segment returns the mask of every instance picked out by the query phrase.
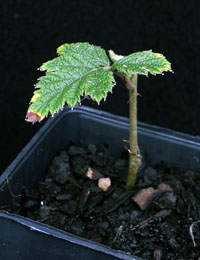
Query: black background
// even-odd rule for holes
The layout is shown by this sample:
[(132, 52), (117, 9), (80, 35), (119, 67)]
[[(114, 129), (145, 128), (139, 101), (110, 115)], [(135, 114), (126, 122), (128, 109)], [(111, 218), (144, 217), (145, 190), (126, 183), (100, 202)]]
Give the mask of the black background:
[[(0, 101), (1, 129), (0, 142), (1, 146), (0, 171), (1, 173), (26, 144), (43, 123), (32, 126), (24, 121), (27, 108), (33, 92), (33, 86), (42, 74), (37, 69), (43, 62), (56, 57), (56, 48), (66, 42), (72, 42), (87, 41), (107, 49), (112, 49), (118, 54), (126, 55), (132, 52), (151, 49), (155, 52), (163, 53), (172, 64), (172, 68), (175, 73), (165, 73), (165, 76), (160, 76), (139, 77), (138, 83), (140, 96), (138, 103), (138, 117), (140, 121), (153, 124), (196, 135), (200, 135), (199, 122), (199, 99), (200, 95), (199, 80), (199, 62), (200, 58), (199, 51), (200, 42), (199, 17), (199, 9), (195, 1), (174, 1), (142, 0), (138, 1), (126, 0), (103, 0), (99, 1), (89, 0), (76, 0), (72, 1), (58, 0), (54, 1), (44, 0), (40, 1), (24, 0), (7, 1), (0, 2), (0, 65), (1, 69), (0, 78)], [(106, 102), (101, 104), (99, 108), (120, 115), (128, 116), (127, 91), (119, 80), (118, 85), (113, 88), (113, 95), (109, 94)], [(86, 101), (82, 104), (96, 106), (93, 102)]]

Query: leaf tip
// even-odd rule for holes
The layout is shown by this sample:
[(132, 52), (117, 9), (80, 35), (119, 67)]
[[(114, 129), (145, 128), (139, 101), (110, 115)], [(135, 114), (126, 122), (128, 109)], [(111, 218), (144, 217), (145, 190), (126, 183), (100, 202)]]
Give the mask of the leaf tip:
[(25, 121), (26, 120), (28, 122), (30, 122), (34, 124), (34, 123), (39, 122), (42, 120), (41, 115), (38, 113), (32, 111), (28, 111), (26, 115)]
[(45, 65), (47, 64), (45, 63), (44, 63), (37, 69), (40, 71), (45, 71), (46, 69)]
[(66, 43), (64, 44), (63, 44), (57, 48), (57, 54), (61, 55), (64, 48), (68, 45), (70, 44)]
[(59, 46), (57, 49), (57, 53), (60, 54), (63, 48), (63, 45)]

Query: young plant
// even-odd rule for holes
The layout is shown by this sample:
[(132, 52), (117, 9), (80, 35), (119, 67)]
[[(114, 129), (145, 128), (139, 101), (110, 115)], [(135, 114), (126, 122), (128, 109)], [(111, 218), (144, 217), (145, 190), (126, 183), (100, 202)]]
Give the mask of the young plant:
[(170, 64), (163, 55), (149, 51), (136, 52), (127, 56), (116, 55), (111, 49), (109, 52), (109, 59), (104, 49), (98, 46), (92, 45), (88, 43), (63, 44), (56, 50), (59, 56), (43, 64), (40, 68), (41, 71), (46, 71), (46, 75), (41, 77), (36, 85), (37, 90), (35, 90), (26, 116), (26, 120), (33, 123), (41, 121), (50, 114), (54, 114), (66, 104), (73, 108), (77, 104), (81, 102), (81, 96), (89, 96), (98, 103), (103, 99), (106, 99), (108, 92), (111, 92), (115, 82), (114, 75), (120, 76), (124, 81), (129, 92), (130, 120), (129, 155), (129, 164), (127, 184), (128, 189), (132, 188), (134, 185), (138, 168), (141, 162), (141, 156), (139, 152), (137, 138), (137, 79), (139, 74), (148, 76), (148, 72), (154, 75), (163, 73), (163, 71), (172, 71)]

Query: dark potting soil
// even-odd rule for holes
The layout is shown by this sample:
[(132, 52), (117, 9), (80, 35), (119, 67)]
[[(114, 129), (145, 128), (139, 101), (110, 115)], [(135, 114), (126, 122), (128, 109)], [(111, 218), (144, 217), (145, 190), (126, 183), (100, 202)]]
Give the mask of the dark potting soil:
[[(23, 191), (21, 198), (21, 207), (17, 209), (17, 213), (22, 215), (96, 242), (98, 242), (118, 250), (122, 250), (145, 259), (200, 259), (200, 180), (200, 173), (188, 170), (172, 169), (162, 163), (153, 168), (143, 163), (140, 168), (136, 185), (133, 190), (127, 191), (125, 187), (127, 168), (127, 152), (119, 159), (113, 159), (104, 147), (99, 151), (95, 145), (80, 142), (72, 143), (66, 151), (62, 151), (53, 158), (46, 179), (40, 183), (37, 190), (33, 192)], [(98, 185), (100, 179), (106, 177), (111, 179), (111, 186), (104, 192)]]

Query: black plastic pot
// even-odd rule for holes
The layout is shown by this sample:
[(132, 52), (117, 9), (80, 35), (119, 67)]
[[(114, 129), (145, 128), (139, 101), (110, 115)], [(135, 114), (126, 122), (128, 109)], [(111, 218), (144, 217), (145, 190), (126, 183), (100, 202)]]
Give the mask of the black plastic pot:
[[(13, 200), (12, 193), (16, 195), (21, 193), (23, 186), (28, 190), (33, 189), (38, 185), (38, 182), (44, 179), (50, 162), (56, 152), (62, 148), (67, 147), (71, 140), (85, 140), (97, 144), (104, 144), (113, 155), (118, 157), (123, 148), (124, 144), (122, 140), (128, 138), (129, 128), (128, 119), (113, 115), (86, 107), (78, 107), (73, 110), (66, 109), (49, 120), (32, 139), (7, 169), (0, 177), (0, 208), (5, 210), (13, 205)], [(96, 259), (112, 260), (116, 259), (139, 260), (139, 258), (120, 252), (90, 241), (83, 239), (41, 223), (25, 218), (8, 213), (2, 210), (0, 213), (0, 259), (40, 260), (51, 259), (89, 260)], [(164, 160), (169, 165), (195, 170), (200, 169), (200, 138), (187, 135), (145, 124), (139, 122), (139, 145), (145, 153), (145, 157), (150, 166)]]

